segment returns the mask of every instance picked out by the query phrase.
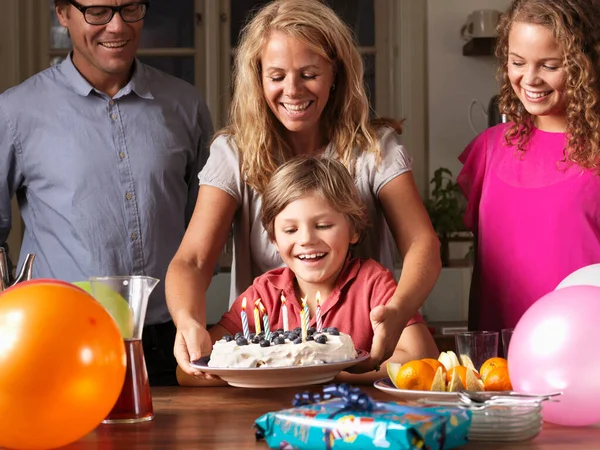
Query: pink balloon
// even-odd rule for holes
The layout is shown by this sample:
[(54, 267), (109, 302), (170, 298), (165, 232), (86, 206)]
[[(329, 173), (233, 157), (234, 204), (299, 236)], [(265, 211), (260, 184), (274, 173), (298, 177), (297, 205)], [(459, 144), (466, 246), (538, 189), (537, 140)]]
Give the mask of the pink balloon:
[(572, 286), (550, 292), (535, 303), (527, 310), (518, 323), (511, 338), (508, 356), (510, 378), (515, 391), (527, 393), (541, 393), (564, 392), (557, 398), (558, 402), (544, 402), (542, 414), (545, 421), (568, 426), (583, 426), (600, 422), (600, 352), (598, 346), (600, 339), (600, 287), (592, 286)]

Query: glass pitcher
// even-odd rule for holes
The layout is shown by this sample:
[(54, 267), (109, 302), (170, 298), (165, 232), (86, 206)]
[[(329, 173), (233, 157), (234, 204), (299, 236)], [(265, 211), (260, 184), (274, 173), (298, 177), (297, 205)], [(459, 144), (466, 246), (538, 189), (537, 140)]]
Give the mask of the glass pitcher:
[(146, 276), (107, 276), (105, 277), (90, 277), (90, 284), (93, 295), (108, 311), (116, 322), (123, 335), (127, 357), (127, 369), (124, 384), (120, 395), (115, 405), (103, 423), (133, 423), (149, 421), (153, 419), (153, 409), (150, 388), (143, 351), (142, 340), (142, 335), (149, 295), (160, 280)]

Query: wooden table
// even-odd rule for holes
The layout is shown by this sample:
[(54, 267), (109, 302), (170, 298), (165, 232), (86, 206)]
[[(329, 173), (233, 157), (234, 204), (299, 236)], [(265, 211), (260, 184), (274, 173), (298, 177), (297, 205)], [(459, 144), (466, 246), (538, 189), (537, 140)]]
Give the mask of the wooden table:
[[(142, 449), (146, 450), (163, 449), (167, 450), (186, 449), (268, 449), (264, 441), (256, 442), (253, 424), (255, 419), (264, 413), (290, 407), (295, 393), (304, 390), (319, 391), (322, 387), (316, 386), (305, 388), (267, 389), (244, 389), (227, 387), (215, 388), (189, 388), (177, 387), (152, 389), (155, 417), (153, 421), (142, 424), (112, 425), (101, 425), (94, 431), (75, 443), (63, 448), (63, 450), (99, 450)], [(494, 444), (487, 442), (471, 442), (462, 449), (502, 449), (571, 450), (600, 448), (600, 426), (580, 428), (561, 427), (545, 423), (541, 434), (530, 442), (511, 442), (503, 444)], [(371, 387), (364, 387), (363, 390), (377, 400), (393, 401), (392, 397)]]

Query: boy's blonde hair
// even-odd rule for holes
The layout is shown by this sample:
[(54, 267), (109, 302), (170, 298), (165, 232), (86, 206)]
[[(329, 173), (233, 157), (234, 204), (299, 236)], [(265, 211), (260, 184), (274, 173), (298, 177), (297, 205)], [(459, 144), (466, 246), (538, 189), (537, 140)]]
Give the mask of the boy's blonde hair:
[(565, 161), (570, 161), (584, 168), (592, 168), (598, 171), (600, 162), (600, 25), (600, 3), (596, 0), (515, 0), (501, 19), (498, 26), (496, 56), (499, 62), (498, 75), (501, 86), (500, 110), (515, 124), (508, 129), (506, 136), (507, 145), (516, 145), (520, 151), (524, 151), (532, 126), (532, 117), (523, 107), (512, 87), (508, 75), (508, 39), (513, 23), (518, 22), (540, 25), (550, 30), (554, 38), (560, 44), (563, 54), (562, 64), (566, 71), (565, 93), (566, 97), (567, 144), (565, 150)]
[(271, 241), (275, 241), (274, 222), (278, 214), (292, 202), (312, 193), (316, 193), (322, 197), (336, 210), (345, 215), (351, 227), (351, 231), (361, 236), (367, 226), (367, 220), (364, 205), (351, 175), (342, 163), (330, 158), (301, 155), (291, 159), (276, 170), (267, 186), (262, 198), (262, 223)]
[(293, 156), (290, 148), (283, 137), (283, 127), (268, 106), (263, 93), (261, 60), (263, 51), (273, 32), (280, 32), (300, 41), (332, 64), (334, 73), (334, 80), (329, 99), (320, 119), (321, 131), (336, 150), (339, 158), (353, 175), (356, 157), (355, 146), (362, 152), (372, 152), (380, 161), (381, 151), (376, 134), (378, 126), (389, 126), (401, 132), (400, 123), (389, 119), (369, 120), (369, 102), (365, 91), (363, 76), (364, 71), (363, 62), (351, 29), (341, 20), (333, 10), (319, 0), (276, 0), (261, 8), (242, 30), (240, 42), (235, 54), (233, 73), (234, 87), (229, 113), (229, 125), (217, 133), (233, 137), (239, 151), (241, 170), (247, 184), (256, 190), (259, 194), (263, 192), (271, 176), (280, 164)]

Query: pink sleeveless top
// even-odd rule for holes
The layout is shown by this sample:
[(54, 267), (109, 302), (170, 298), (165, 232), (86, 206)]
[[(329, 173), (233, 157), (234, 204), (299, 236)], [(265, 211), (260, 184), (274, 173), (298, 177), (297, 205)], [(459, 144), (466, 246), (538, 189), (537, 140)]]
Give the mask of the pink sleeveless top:
[(524, 154), (505, 144), (504, 133), (510, 124), (501, 124), (486, 130), (472, 141), (458, 159), (465, 164), (457, 180), (468, 201), (465, 222), (478, 238), (477, 262), (480, 274), (480, 286), (478, 328), (484, 330), (497, 330), (514, 327), (523, 314), (533, 303), (556, 287), (562, 279), (575, 270), (588, 265), (600, 262), (600, 176), (571, 164), (560, 163), (566, 142), (565, 133), (551, 133), (534, 129)]

